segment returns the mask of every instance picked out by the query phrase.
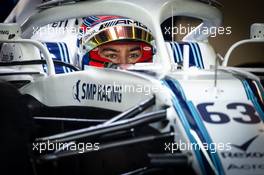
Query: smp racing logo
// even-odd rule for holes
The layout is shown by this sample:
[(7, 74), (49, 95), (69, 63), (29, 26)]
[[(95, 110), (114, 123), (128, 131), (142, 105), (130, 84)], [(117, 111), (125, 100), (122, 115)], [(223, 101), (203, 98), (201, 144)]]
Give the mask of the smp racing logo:
[[(255, 136), (247, 140), (241, 144), (231, 144), (234, 149), (235, 147), (235, 151), (229, 152), (221, 152), (221, 156), (225, 159), (230, 159), (235, 161), (233, 162), (238, 162), (234, 160), (241, 160), (246, 159), (245, 163), (238, 164), (236, 163), (232, 163), (228, 165), (227, 170), (241, 170), (250, 171), (255, 170), (260, 171), (264, 171), (264, 163), (260, 163), (264, 161), (264, 151), (248, 151), (248, 149), (254, 142), (260, 136), (258, 135)], [(259, 149), (259, 148), (256, 150), (263, 150), (263, 148)], [(255, 162), (260, 162), (258, 163), (253, 163)]]
[(122, 101), (122, 88), (121, 86), (111, 85), (97, 84), (85, 82), (80, 81), (82, 80), (77, 80), (75, 84), (73, 86), (73, 91), (72, 96), (73, 94), (73, 99), (81, 103), (83, 101), (91, 100), (92, 101), (101, 101), (108, 102), (121, 103)]
[(79, 102), (81, 102), (79, 96), (79, 87), (81, 79), (80, 81), (79, 79), (73, 87), (73, 98)]

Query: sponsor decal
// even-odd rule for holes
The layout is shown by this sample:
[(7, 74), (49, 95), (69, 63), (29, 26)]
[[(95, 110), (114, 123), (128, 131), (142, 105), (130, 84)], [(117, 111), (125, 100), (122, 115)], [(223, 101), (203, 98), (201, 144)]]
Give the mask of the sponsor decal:
[(95, 83), (82, 82), (81, 80), (77, 80), (73, 87), (73, 99), (77, 100), (79, 102), (90, 100), (103, 101), (108, 102), (121, 103), (122, 101), (122, 87), (120, 86), (114, 85), (94, 84)]
[[(208, 111), (207, 107), (211, 106), (211, 107), (215, 105), (213, 102), (211, 103), (202, 103), (197, 105), (197, 108), (201, 115), (204, 121), (211, 124), (224, 124), (228, 123), (232, 120), (239, 123), (244, 124), (256, 124), (261, 122), (261, 121), (255, 110), (254, 106), (248, 104), (242, 103), (230, 103), (226, 105), (226, 108), (227, 110), (223, 112), (221, 111)], [(228, 112), (225, 112), (229, 110), (235, 110), (239, 111), (241, 116), (229, 116)], [(244, 115), (245, 116), (246, 116), (250, 119), (245, 119)], [(214, 116), (218, 116), (218, 118), (216, 121), (216, 117)], [(244, 108), (242, 111), (241, 108)]]
[(230, 170), (262, 170), (263, 172), (264, 168), (264, 164), (252, 164), (246, 163), (248, 164), (243, 164), (239, 165), (235, 164), (230, 164), (227, 169)]
[(13, 52), (8, 52), (10, 53), (3, 53), (2, 57), (2, 61), (13, 61), (14, 59), (14, 57)]
[(66, 28), (68, 24), (68, 20), (64, 20), (56, 22), (55, 22), (51, 24), (51, 27), (55, 28), (59, 27), (63, 27)]
[(80, 39), (83, 38), (84, 41), (88, 40), (89, 38), (95, 34), (96, 34), (106, 28), (116, 26), (129, 26), (133, 25), (134, 26), (142, 29), (150, 33), (151, 33), (150, 29), (149, 29), (143, 24), (137, 21), (136, 21), (129, 19), (115, 19), (113, 20), (108, 21), (101, 23), (99, 24), (101, 25), (97, 25), (93, 26), (93, 30), (90, 29), (86, 31), (85, 29), (81, 30), (84, 31), (79, 33), (81, 34), (77, 37)]
[(249, 147), (258, 136), (258, 135), (250, 139), (241, 145), (231, 144), (232, 146), (237, 148), (241, 150), (246, 152)]
[(264, 152), (221, 152), (222, 157), (225, 158), (232, 158), (230, 159), (236, 158), (240, 158), (238, 159), (245, 158), (263, 158), (264, 156)]
[(221, 152), (222, 157), (225, 158), (232, 158), (230, 159), (235, 158), (263, 158), (264, 156), (264, 152), (256, 152), (258, 151), (252, 152), (253, 151), (249, 152), (247, 151), (250, 146), (256, 139), (259, 135), (257, 135), (252, 138), (251, 138), (245, 142), (240, 145), (235, 144), (231, 144), (231, 146), (236, 148), (242, 151), (238, 152)]
[(142, 50), (148, 51), (152, 50), (150, 49), (152, 48), (147, 46), (142, 48), (144, 49)]
[[(248, 149), (250, 146), (256, 139), (259, 135), (256, 135), (240, 145), (235, 144), (231, 144), (231, 146), (236, 148), (241, 151), (239, 152), (221, 152), (221, 156), (225, 159), (227, 158), (232, 159), (263, 159), (264, 157), (264, 152), (254, 151), (248, 151)], [(264, 164), (262, 163), (250, 163), (250, 160), (249, 163), (245, 163), (239, 164), (232, 163), (228, 165), (227, 170), (242, 170), (246, 171), (251, 170), (264, 170)]]
[(3, 35), (9, 35), (9, 31), (7, 30), (0, 30), (0, 34)]
[(79, 98), (79, 87), (80, 81), (79, 79), (73, 87), (73, 98), (79, 102), (81, 102)]
[(15, 34), (10, 34), (8, 37), (8, 39), (13, 39), (15, 36)]
[(129, 19), (116, 19), (118, 20), (113, 20), (105, 22), (104, 23), (100, 25), (99, 30), (103, 30), (102, 29), (114, 26), (122, 25), (122, 26), (126, 25), (131, 26), (129, 25), (134, 25), (134, 26), (142, 28), (150, 32), (148, 28), (143, 24), (137, 21), (136, 21)]

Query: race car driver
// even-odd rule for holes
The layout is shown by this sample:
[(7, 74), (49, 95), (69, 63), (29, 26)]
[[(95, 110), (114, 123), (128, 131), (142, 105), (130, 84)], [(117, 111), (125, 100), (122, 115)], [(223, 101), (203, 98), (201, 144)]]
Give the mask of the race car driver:
[(80, 50), (81, 66), (84, 70), (88, 66), (104, 67), (108, 67), (115, 68), (120, 65), (127, 64), (132, 64), (144, 62), (152, 62), (153, 51), (153, 47), (154, 39), (150, 31), (146, 26), (139, 22), (134, 20), (118, 16), (91, 16), (84, 19), (83, 23), (80, 27), (80, 33), (78, 43)]

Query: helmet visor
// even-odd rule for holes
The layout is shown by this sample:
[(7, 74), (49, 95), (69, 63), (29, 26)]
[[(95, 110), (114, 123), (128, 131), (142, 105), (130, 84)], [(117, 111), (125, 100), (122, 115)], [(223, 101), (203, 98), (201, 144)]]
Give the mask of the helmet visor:
[(83, 43), (87, 52), (88, 52), (101, 45), (113, 41), (124, 40), (141, 41), (151, 45), (151, 43), (154, 39), (151, 34), (147, 31), (141, 28), (139, 28), (135, 26), (112, 26), (114, 27), (110, 27), (106, 28), (95, 35), (91, 37), (86, 39), (84, 37), (84, 39)]
[(91, 61), (90, 64), (93, 62), (102, 63), (107, 63), (111, 62), (117, 64), (131, 64), (143, 62), (151, 62), (152, 60), (153, 51), (151, 45), (148, 44), (144, 42), (126, 41), (121, 41), (123, 42), (117, 41), (119, 42), (111, 42), (100, 46), (94, 49), (89, 52), (89, 57)]

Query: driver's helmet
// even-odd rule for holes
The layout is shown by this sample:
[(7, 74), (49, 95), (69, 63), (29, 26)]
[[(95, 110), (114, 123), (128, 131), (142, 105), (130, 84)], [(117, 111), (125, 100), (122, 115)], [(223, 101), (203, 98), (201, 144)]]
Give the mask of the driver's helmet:
[[(154, 39), (150, 31), (146, 26), (139, 22), (128, 18), (117, 16), (91, 16), (84, 19), (82, 24), (80, 27), (80, 36), (78, 42), (81, 53), (82, 60), (81, 62), (83, 70), (85, 66), (108, 67), (115, 67), (112, 65), (123, 64), (131, 64), (145, 62), (152, 62), (153, 51), (153, 47)], [(128, 55), (129, 60), (131, 56), (131, 61), (125, 62), (119, 62), (110, 56), (106, 54), (104, 55), (101, 48), (109, 45), (119, 47), (126, 47), (130, 48), (133, 46), (137, 46), (134, 50), (136, 49), (140, 54), (134, 54)], [(133, 60), (132, 58), (137, 56), (138, 57)]]

